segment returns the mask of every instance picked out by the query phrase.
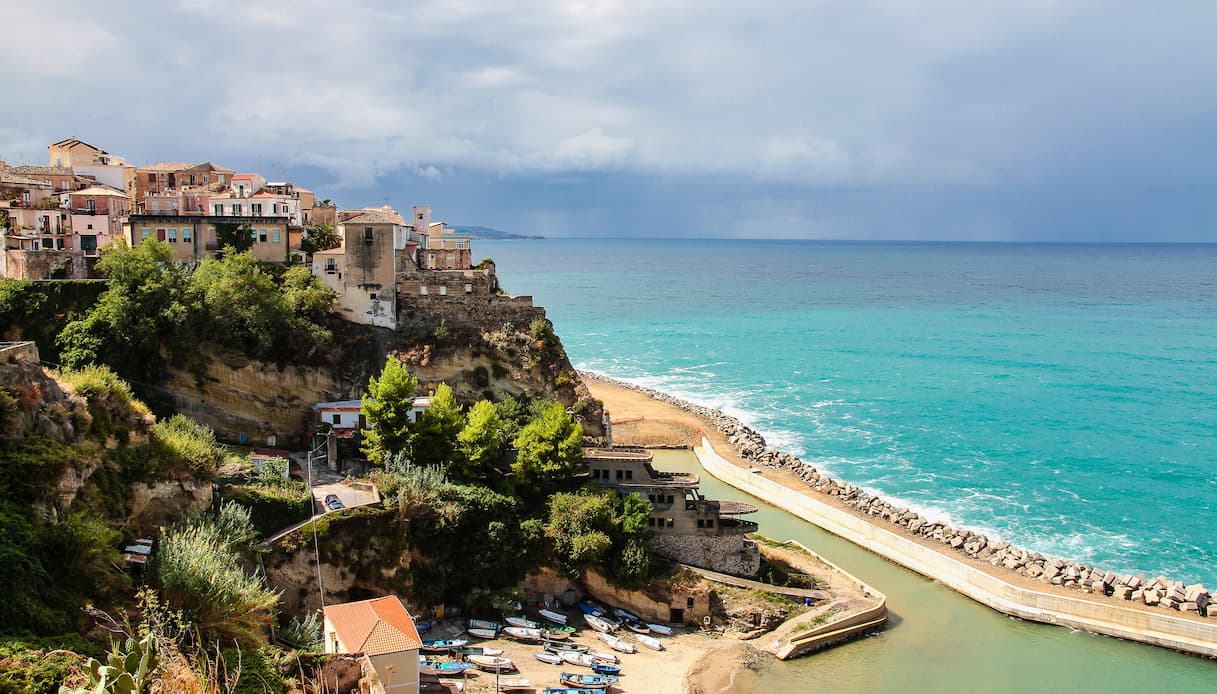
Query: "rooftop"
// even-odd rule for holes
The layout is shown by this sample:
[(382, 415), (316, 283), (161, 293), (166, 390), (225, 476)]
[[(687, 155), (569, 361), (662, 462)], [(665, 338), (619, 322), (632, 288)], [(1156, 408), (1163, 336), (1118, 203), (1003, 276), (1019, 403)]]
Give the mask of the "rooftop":
[(346, 224), (389, 224), (404, 225), (405, 223), (401, 216), (395, 212), (384, 208), (372, 208), (363, 210), (360, 214), (344, 222)]
[(102, 196), (115, 197), (127, 199), (132, 198), (129, 194), (111, 187), (103, 185), (95, 185), (84, 189), (72, 192), (72, 195), (81, 195)]
[(64, 167), (44, 166), (32, 166), (21, 166), (11, 167), (11, 171), (18, 174), (29, 175), (45, 175), (72, 176), (74, 174), (71, 168)]
[(73, 146), (77, 144), (80, 144), (90, 148), (101, 154), (108, 154), (104, 150), (76, 138), (72, 137), (58, 142), (52, 143), (51, 146)]
[(44, 181), (34, 179), (13, 173), (10, 171), (0, 170), (0, 184), (26, 186), (49, 187)]
[(421, 649), (422, 644), (413, 620), (400, 600), (396, 595), (324, 607), (325, 616), (343, 644), (354, 652), (361, 652), (371, 656)]

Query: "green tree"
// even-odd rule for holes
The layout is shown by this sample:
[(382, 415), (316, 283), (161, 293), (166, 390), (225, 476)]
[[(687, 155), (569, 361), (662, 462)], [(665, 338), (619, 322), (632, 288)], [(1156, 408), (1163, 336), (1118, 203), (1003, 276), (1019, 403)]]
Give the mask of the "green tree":
[(545, 535), (551, 544), (554, 556), (562, 573), (571, 578), (579, 578), (587, 565), (600, 562), (608, 553), (613, 545), (615, 493), (609, 490), (585, 490), (575, 493), (559, 493), (551, 496), (548, 505), (548, 518), (545, 528)]
[(414, 436), (412, 446), (413, 458), (418, 463), (428, 465), (438, 465), (446, 470), (459, 458), (458, 437), (464, 425), (464, 417), (451, 389), (447, 384), (441, 383), (432, 397), (430, 406), (423, 412), (414, 428)]
[(495, 409), (502, 423), (502, 434), (504, 443), (514, 441), (523, 427), (527, 422), (528, 418), (526, 408), (514, 397), (508, 396), (495, 403)]
[(582, 459), (582, 430), (560, 404), (553, 404), (542, 411), (539, 416), (522, 429), (513, 443), (518, 452), (512, 470), (514, 480), (523, 489), (543, 490), (569, 479)]
[(222, 257), (231, 253), (239, 253), (250, 250), (254, 244), (252, 230), (248, 225), (235, 223), (217, 223), (215, 226), (218, 249), (217, 254)]
[(449, 471), (455, 479), (472, 480), (483, 477), (500, 457), (503, 447), (503, 424), (493, 403), (483, 400), (475, 404), (468, 413), (465, 425), (458, 436), (458, 447), (461, 454), (459, 464), (450, 465)]
[(371, 429), (365, 433), (362, 449), (372, 462), (383, 465), (388, 456), (408, 449), (412, 436), (409, 414), (412, 407), (413, 396), (418, 386), (418, 381), (410, 375), (404, 363), (391, 355), (387, 360), (384, 368), (379, 376), (370, 378), (367, 393), (362, 400), (361, 411)]
[(310, 255), (319, 251), (338, 248), (342, 242), (335, 229), (333, 224), (326, 222), (308, 227), (301, 241), (301, 249)]
[(290, 311), (272, 276), (261, 269), (255, 257), (249, 252), (227, 253), (223, 258), (203, 260), (190, 279), (190, 287), (206, 308), (208, 332), (216, 337), (217, 341), (228, 346), (249, 348), (255, 353), (268, 353), (278, 337), (288, 333)]
[(653, 512), (653, 505), (636, 493), (630, 493), (619, 497), (615, 509), (613, 541), (614, 539), (614, 550), (611, 568), (613, 578), (619, 583), (626, 585), (636, 585), (650, 573), (650, 531), (647, 522)]
[(319, 324), (327, 319), (333, 309), (336, 294), (305, 266), (293, 266), (284, 273), (282, 280), (282, 290), (287, 306), (296, 317)]

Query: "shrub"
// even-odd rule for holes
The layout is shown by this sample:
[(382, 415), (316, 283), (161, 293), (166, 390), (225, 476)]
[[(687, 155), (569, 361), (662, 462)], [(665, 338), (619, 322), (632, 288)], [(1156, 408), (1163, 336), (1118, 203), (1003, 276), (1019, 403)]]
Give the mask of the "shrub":
[(186, 464), (193, 472), (209, 478), (214, 476), (224, 458), (224, 449), (216, 443), (214, 432), (210, 429), (181, 414), (177, 414), (169, 419), (158, 422), (153, 426), (154, 436), (177, 460)]

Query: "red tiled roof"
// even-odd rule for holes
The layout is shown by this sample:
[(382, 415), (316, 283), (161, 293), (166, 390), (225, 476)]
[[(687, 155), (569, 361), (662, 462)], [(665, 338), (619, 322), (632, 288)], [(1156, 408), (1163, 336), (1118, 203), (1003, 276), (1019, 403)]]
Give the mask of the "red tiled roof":
[(231, 177), (234, 181), (239, 179), (244, 180), (251, 179), (255, 178), (255, 174), (237, 174)]
[(324, 613), (343, 644), (354, 652), (362, 652), (371, 656), (420, 649), (422, 644), (412, 618), (396, 595), (325, 607)]

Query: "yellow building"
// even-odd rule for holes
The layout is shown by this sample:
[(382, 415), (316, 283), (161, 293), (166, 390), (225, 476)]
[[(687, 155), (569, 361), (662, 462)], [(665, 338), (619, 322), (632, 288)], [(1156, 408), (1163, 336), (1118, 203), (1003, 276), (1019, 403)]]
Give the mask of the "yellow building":
[(236, 225), (247, 230), (252, 239), (251, 252), (259, 261), (283, 263), (287, 262), (289, 246), (288, 220), (283, 217), (146, 215), (131, 215), (124, 227), (126, 241), (132, 248), (149, 238), (156, 238), (169, 243), (174, 252), (175, 259), (183, 261), (197, 261), (214, 254), (220, 248), (217, 236), (217, 225)]
[(413, 619), (396, 595), (379, 598), (324, 607), (323, 635), (325, 652), (331, 654), (360, 654), (367, 690), (371, 694), (416, 694), (420, 688), (418, 657), (422, 644)]

